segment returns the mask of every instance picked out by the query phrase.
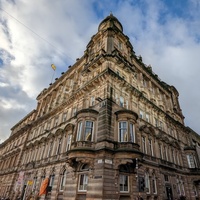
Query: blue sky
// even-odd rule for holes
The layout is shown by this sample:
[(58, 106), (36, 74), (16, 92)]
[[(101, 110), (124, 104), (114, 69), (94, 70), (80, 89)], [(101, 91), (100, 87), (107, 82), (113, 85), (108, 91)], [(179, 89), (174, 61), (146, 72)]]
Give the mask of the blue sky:
[(132, 44), (137, 55), (141, 55), (145, 64), (152, 66), (154, 72), (165, 82), (176, 87), (180, 94), (179, 101), (185, 117), (185, 125), (189, 126), (200, 134), (200, 128), (199, 124), (200, 118), (199, 112), (200, 108), (199, 78), (200, 68), (200, 0), (92, 0), (61, 0), (57, 1), (49, 0), (32, 1), (20, 0), (5, 0), (4, 2), (0, 1), (0, 139), (3, 141), (10, 136), (10, 128), (14, 126), (17, 122), (36, 107), (36, 97), (43, 89), (48, 87), (53, 74), (50, 64), (54, 63), (57, 67), (56, 73), (54, 78), (59, 77), (62, 72), (66, 71), (69, 65), (73, 65), (77, 58), (82, 56), (89, 40), (97, 31), (99, 23), (111, 12), (117, 17), (122, 24), (124, 29), (124, 33), (129, 37)]

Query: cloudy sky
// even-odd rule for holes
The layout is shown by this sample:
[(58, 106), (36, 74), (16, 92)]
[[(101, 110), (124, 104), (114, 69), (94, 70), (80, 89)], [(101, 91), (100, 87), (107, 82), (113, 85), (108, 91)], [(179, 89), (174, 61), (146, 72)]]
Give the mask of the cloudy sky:
[(176, 87), (180, 94), (179, 98), (185, 119), (185, 125), (190, 127), (199, 134), (200, 132), (200, 94), (199, 90), (200, 58), (200, 0), (99, 0), (37, 0), (33, 1), (21, 0), (4, 0), (0, 2), (0, 139), (0, 143), (9, 137), (11, 132), (10, 129), (22, 118), (36, 107), (36, 98), (40, 91), (49, 86), (53, 75), (53, 71), (50, 64), (54, 63), (57, 67), (57, 69), (53, 80), (63, 72), (67, 70), (68, 66), (74, 64), (76, 58), (81, 57), (92, 35), (96, 34), (99, 23), (111, 12), (117, 17), (122, 24), (124, 29), (124, 33), (129, 37), (137, 55), (142, 55), (144, 63), (152, 66), (154, 72), (165, 82)]

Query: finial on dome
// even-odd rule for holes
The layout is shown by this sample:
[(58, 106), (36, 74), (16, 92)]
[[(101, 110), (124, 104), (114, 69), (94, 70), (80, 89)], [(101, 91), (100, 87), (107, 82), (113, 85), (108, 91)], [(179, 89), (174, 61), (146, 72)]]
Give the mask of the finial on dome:
[(110, 16), (113, 16), (112, 11), (110, 11)]

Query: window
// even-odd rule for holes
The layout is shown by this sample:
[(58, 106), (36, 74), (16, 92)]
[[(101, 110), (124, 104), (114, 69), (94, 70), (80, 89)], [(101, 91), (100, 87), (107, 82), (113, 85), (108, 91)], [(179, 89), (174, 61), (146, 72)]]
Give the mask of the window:
[(86, 121), (85, 124), (84, 139), (84, 140), (88, 141), (92, 141), (91, 140), (93, 129), (93, 122), (91, 121)]
[(60, 191), (63, 191), (65, 186), (66, 178), (66, 171), (65, 169), (61, 175), (60, 184)]
[(95, 97), (93, 95), (90, 100), (90, 104), (91, 106), (95, 105)]
[(124, 99), (121, 95), (120, 98), (120, 106), (124, 106)]
[(120, 192), (128, 192), (128, 176), (126, 175), (120, 174)]
[(174, 150), (173, 149), (171, 150), (172, 162), (175, 163), (174, 154)]
[(187, 155), (188, 164), (189, 168), (195, 168), (196, 167), (195, 162), (194, 156), (192, 154), (188, 154), (190, 155)]
[(141, 110), (140, 109), (139, 116), (142, 120), (144, 117), (144, 112)]
[(118, 46), (118, 47), (121, 51), (123, 48), (123, 46), (121, 41), (119, 41)]
[[(85, 121), (85, 123), (84, 123), (82, 121), (78, 123), (77, 139), (77, 141), (92, 141), (93, 127), (93, 122), (91, 121)], [(83, 123), (84, 125), (84, 126), (83, 128)]]
[[(135, 142), (135, 128), (133, 123), (130, 123), (126, 121), (120, 121), (119, 124), (119, 142)], [(128, 128), (128, 123), (129, 125), (129, 131)]]
[(155, 123), (155, 127), (158, 127), (159, 126), (159, 122), (157, 118), (154, 118)]
[(178, 179), (177, 180), (177, 192), (180, 196), (181, 192), (180, 183)]
[(88, 180), (88, 175), (86, 174), (81, 174), (80, 176), (79, 187), (79, 191), (86, 191), (87, 190)]
[(151, 139), (148, 140), (149, 144), (149, 148), (150, 154), (152, 156), (154, 156), (153, 152), (152, 141)]
[(63, 112), (62, 122), (66, 122), (67, 118), (67, 112), (65, 112), (64, 114)]
[(126, 165), (120, 165), (119, 168), (119, 187), (120, 187), (119, 189), (121, 193), (128, 192), (129, 192), (129, 171)]
[(60, 138), (59, 137), (58, 142), (57, 148), (56, 155), (60, 154), (62, 141), (62, 138)]
[(135, 142), (135, 127), (133, 123), (130, 123), (130, 140), (131, 142)]
[(50, 130), (51, 126), (51, 122), (49, 122), (51, 121), (47, 122), (46, 130)]
[(148, 113), (146, 113), (146, 121), (149, 122), (150, 122), (150, 117)]
[(143, 87), (147, 87), (147, 82), (143, 77)]
[(167, 149), (166, 145), (165, 147), (164, 145), (164, 151), (163, 152), (164, 156), (163, 154), (164, 160), (168, 160)]
[(35, 129), (35, 133), (34, 134), (36, 138), (38, 135), (38, 129)]
[(162, 131), (163, 129), (163, 124), (160, 120), (160, 124), (159, 127)]
[(53, 142), (54, 141), (50, 142), (49, 146), (48, 155), (47, 157), (50, 157), (51, 155), (51, 154), (53, 147)]
[(145, 137), (142, 137), (142, 147), (143, 153), (147, 153), (146, 148), (146, 141)]
[(126, 108), (128, 109), (129, 106), (128, 101), (127, 99), (126, 101)]
[(149, 173), (147, 171), (145, 174), (145, 184), (147, 191), (147, 193), (150, 193), (150, 186)]
[(78, 123), (78, 127), (77, 136), (77, 141), (81, 141), (81, 137), (82, 127), (82, 121)]
[(152, 190), (153, 194), (157, 194), (157, 187), (155, 174), (153, 174), (152, 177)]
[(67, 135), (67, 142), (66, 147), (66, 151), (70, 150), (71, 146), (71, 142), (72, 136), (71, 134), (69, 135)]
[(181, 195), (185, 196), (185, 192), (183, 180), (180, 180), (180, 183)]
[(197, 187), (196, 185), (193, 185), (193, 189), (195, 197), (197, 197), (198, 196)]
[(55, 128), (58, 124), (58, 117), (56, 117), (54, 123)]
[(177, 164), (180, 165), (179, 154), (177, 151), (176, 156), (177, 160)]
[(119, 122), (119, 141), (122, 142), (127, 142), (128, 138), (128, 136), (127, 133), (128, 135), (127, 130), (127, 122)]
[(55, 177), (54, 173), (53, 175), (50, 175), (49, 183), (48, 188), (48, 192), (51, 192), (53, 187)]
[(77, 108), (73, 108), (73, 112), (72, 115), (75, 116), (77, 112)]
[(163, 145), (159, 144), (159, 148), (160, 158), (163, 159), (163, 157), (162, 146)]
[(169, 181), (168, 175), (164, 175), (164, 179), (166, 183), (167, 182)]
[(86, 164), (84, 164), (81, 169), (81, 174), (79, 176), (79, 183), (78, 190), (81, 191), (87, 191), (88, 181), (88, 174), (89, 166)]
[(40, 131), (41, 135), (44, 131), (44, 126), (45, 125), (41, 126)]

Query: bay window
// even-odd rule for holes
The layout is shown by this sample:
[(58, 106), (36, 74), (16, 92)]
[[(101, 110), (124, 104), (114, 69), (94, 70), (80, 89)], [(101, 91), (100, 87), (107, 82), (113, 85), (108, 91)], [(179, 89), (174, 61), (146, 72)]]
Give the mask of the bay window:
[(134, 124), (127, 121), (120, 121), (119, 124), (119, 142), (135, 142), (135, 128)]
[(92, 137), (94, 125), (94, 122), (92, 121), (86, 120), (88, 121), (82, 122), (84, 121), (80, 121), (78, 124), (77, 137), (77, 139), (75, 140), (80, 141), (92, 141)]

